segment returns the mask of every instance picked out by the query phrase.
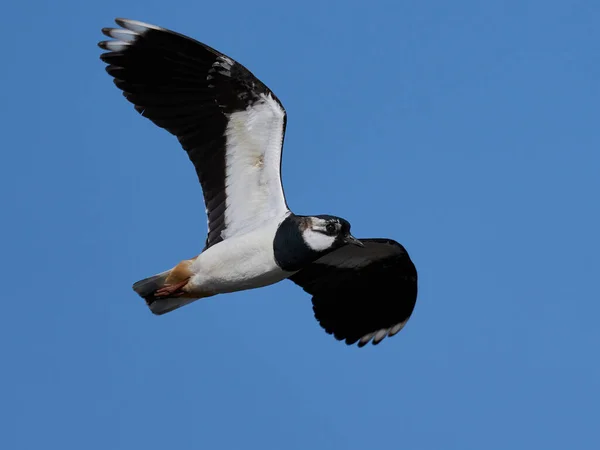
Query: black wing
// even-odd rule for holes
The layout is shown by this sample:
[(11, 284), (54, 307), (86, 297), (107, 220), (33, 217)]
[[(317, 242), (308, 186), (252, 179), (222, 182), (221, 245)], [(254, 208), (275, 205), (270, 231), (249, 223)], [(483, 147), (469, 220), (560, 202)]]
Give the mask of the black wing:
[[(101, 58), (117, 86), (140, 114), (176, 136), (194, 165), (202, 187), (208, 220), (207, 248), (230, 236), (249, 230), (274, 216), (281, 215), (287, 210), (280, 178), (281, 150), (285, 128), (285, 110), (274, 94), (246, 68), (230, 58), (205, 44), (161, 27), (127, 19), (116, 19), (116, 23), (124, 28), (103, 28), (103, 34), (114, 39), (100, 42), (99, 46), (108, 52), (101, 54)], [(236, 124), (230, 125), (233, 116)]]
[(333, 334), (336, 339), (343, 340), (349, 345), (356, 343), (361, 347), (372, 339), (375, 345), (387, 336), (392, 336), (402, 329), (413, 311), (417, 296), (417, 273), (415, 267), (403, 246), (395, 241), (387, 239), (360, 239), (366, 246), (362, 248), (352, 245), (347, 245), (326, 255), (289, 278), (312, 295), (313, 309), (317, 320), (327, 333)]

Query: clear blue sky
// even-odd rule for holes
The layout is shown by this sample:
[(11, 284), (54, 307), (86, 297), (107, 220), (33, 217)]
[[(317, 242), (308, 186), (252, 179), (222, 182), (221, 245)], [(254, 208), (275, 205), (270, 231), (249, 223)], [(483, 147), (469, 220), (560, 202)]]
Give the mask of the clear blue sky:
[[(0, 148), (2, 314), (0, 318), (0, 447), (4, 449), (312, 449), (600, 449), (600, 328), (600, 207), (600, 4), (596, 1), (388, 1), (217, 2), (79, 1), (11, 2), (3, 7)], [(174, 138), (138, 115), (114, 87), (99, 58), (100, 30), (119, 16), (155, 23), (202, 40), (245, 64), (277, 93), (290, 114), (283, 166), (285, 188), (291, 208), (299, 214), (331, 213), (349, 218), (358, 237), (391, 237), (406, 245), (420, 273), (420, 293), (412, 319), (400, 334), (376, 347), (348, 347), (324, 333), (313, 318), (309, 297), (289, 281), (264, 289), (211, 298), (162, 317), (154, 317), (131, 289), (131, 283), (194, 255), (202, 248), (206, 226), (200, 192), (192, 167)]]

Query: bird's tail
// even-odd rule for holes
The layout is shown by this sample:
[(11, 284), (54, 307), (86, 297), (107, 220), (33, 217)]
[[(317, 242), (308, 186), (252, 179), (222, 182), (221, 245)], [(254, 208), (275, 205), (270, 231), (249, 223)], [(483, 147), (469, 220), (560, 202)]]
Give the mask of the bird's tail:
[(196, 299), (186, 298), (180, 296), (166, 297), (155, 295), (156, 291), (166, 286), (168, 278), (172, 271), (172, 269), (141, 280), (133, 284), (133, 290), (145, 300), (153, 314), (160, 315), (170, 312), (195, 300)]

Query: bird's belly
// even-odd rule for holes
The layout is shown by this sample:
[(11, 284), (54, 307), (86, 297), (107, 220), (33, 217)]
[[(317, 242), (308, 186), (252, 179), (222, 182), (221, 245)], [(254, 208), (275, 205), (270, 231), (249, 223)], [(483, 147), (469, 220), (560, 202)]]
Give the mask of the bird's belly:
[(284, 271), (275, 263), (271, 235), (263, 236), (259, 233), (252, 233), (244, 236), (227, 239), (201, 253), (191, 267), (194, 274), (187, 287), (190, 293), (203, 296), (232, 292), (266, 286), (280, 281), (290, 276), (293, 273)]

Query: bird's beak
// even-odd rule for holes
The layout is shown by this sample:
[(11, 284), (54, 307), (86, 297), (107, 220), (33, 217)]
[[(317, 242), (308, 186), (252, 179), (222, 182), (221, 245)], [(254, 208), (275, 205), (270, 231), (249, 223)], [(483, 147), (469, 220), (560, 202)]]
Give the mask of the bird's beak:
[(348, 234), (344, 239), (344, 241), (345, 243), (355, 245), (359, 247), (365, 247), (365, 245), (359, 240), (352, 236), (353, 235)]

